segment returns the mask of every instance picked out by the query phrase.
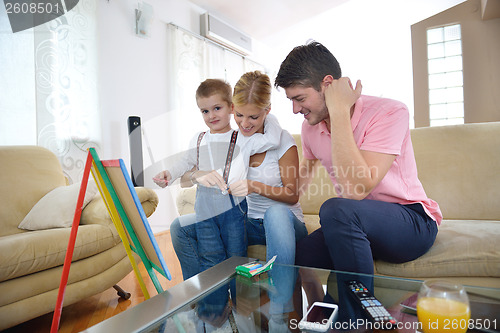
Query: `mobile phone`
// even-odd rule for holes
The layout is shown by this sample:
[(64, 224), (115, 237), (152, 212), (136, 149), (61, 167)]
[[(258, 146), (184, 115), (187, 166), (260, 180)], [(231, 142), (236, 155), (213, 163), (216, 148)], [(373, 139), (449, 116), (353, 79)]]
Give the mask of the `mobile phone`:
[(332, 328), (338, 314), (338, 306), (335, 304), (326, 303), (322, 302), (314, 302), (310, 308), (302, 319), (298, 325), (299, 329), (303, 330), (321, 332), (327, 332), (331, 328)]

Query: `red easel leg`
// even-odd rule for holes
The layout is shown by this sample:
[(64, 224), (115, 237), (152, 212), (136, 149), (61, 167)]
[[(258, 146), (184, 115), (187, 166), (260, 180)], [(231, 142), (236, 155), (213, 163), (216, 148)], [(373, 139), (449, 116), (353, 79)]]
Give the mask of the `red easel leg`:
[(64, 296), (69, 274), (78, 228), (80, 221), (81, 213), (87, 186), (92, 161), (92, 157), (89, 151), (87, 158), (76, 207), (70, 236), (67, 251), (65, 258), (61, 280), (56, 304), (51, 329), (51, 333), (56, 333), (59, 328), (60, 319), (61, 315)]

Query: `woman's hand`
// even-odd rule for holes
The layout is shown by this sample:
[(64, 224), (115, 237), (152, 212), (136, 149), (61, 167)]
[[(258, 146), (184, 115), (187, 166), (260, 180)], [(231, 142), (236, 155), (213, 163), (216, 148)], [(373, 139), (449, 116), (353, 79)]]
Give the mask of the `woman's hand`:
[(350, 79), (346, 77), (343, 77), (337, 80), (334, 80), (326, 87), (325, 92), (325, 102), (329, 111), (330, 117), (332, 117), (338, 112), (347, 112), (350, 118), (350, 112), (351, 108), (359, 98), (361, 95), (362, 87), (360, 79), (357, 81), (355, 90), (353, 87)]
[(159, 186), (163, 188), (165, 188), (169, 183), (171, 179), (171, 175), (169, 171), (168, 170), (164, 170), (159, 173), (154, 177), (153, 176), (153, 181)]
[(252, 183), (253, 181), (245, 179), (241, 180), (234, 183), (229, 186), (229, 193), (235, 196), (240, 197), (246, 196), (251, 193)]
[(216, 170), (208, 171), (202, 171), (198, 170), (193, 172), (190, 177), (193, 183), (197, 183), (207, 187), (217, 186), (222, 191), (227, 191), (227, 186), (224, 180), (220, 174)]

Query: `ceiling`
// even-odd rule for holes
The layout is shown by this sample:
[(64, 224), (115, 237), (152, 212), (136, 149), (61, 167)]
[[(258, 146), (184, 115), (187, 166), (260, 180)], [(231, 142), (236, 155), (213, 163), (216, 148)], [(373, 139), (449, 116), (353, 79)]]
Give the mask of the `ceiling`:
[(260, 40), (300, 22), (322, 13), (348, 1), (349, 0), (249, 0), (245, 1), (239, 0), (189, 0), (193, 3), (199, 6), (218, 18), (232, 25), (251, 37)]

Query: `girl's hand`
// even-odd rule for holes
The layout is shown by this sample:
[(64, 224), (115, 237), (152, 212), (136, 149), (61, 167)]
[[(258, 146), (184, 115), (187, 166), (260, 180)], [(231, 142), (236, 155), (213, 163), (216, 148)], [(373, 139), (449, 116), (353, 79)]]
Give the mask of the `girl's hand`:
[(214, 170), (210, 171), (203, 171), (197, 170), (191, 175), (191, 179), (193, 183), (197, 183), (207, 187), (217, 186), (222, 191), (227, 191), (227, 186), (222, 176), (218, 172)]
[(246, 196), (250, 193), (252, 193), (251, 189), (250, 191), (251, 185), (252, 180), (243, 179), (245, 180), (241, 180), (234, 183), (229, 186), (229, 193), (235, 196), (241, 197)]
[(359, 98), (361, 95), (362, 87), (360, 79), (357, 81), (355, 90), (353, 87), (350, 79), (346, 77), (343, 77), (337, 80), (334, 80), (326, 87), (325, 92), (325, 101), (331, 117), (337, 113), (335, 112), (348, 112), (350, 117), (350, 112), (351, 108)]
[(164, 170), (159, 173), (154, 177), (153, 176), (153, 181), (159, 186), (163, 188), (165, 188), (169, 183), (171, 179), (171, 175), (169, 171), (168, 170)]

